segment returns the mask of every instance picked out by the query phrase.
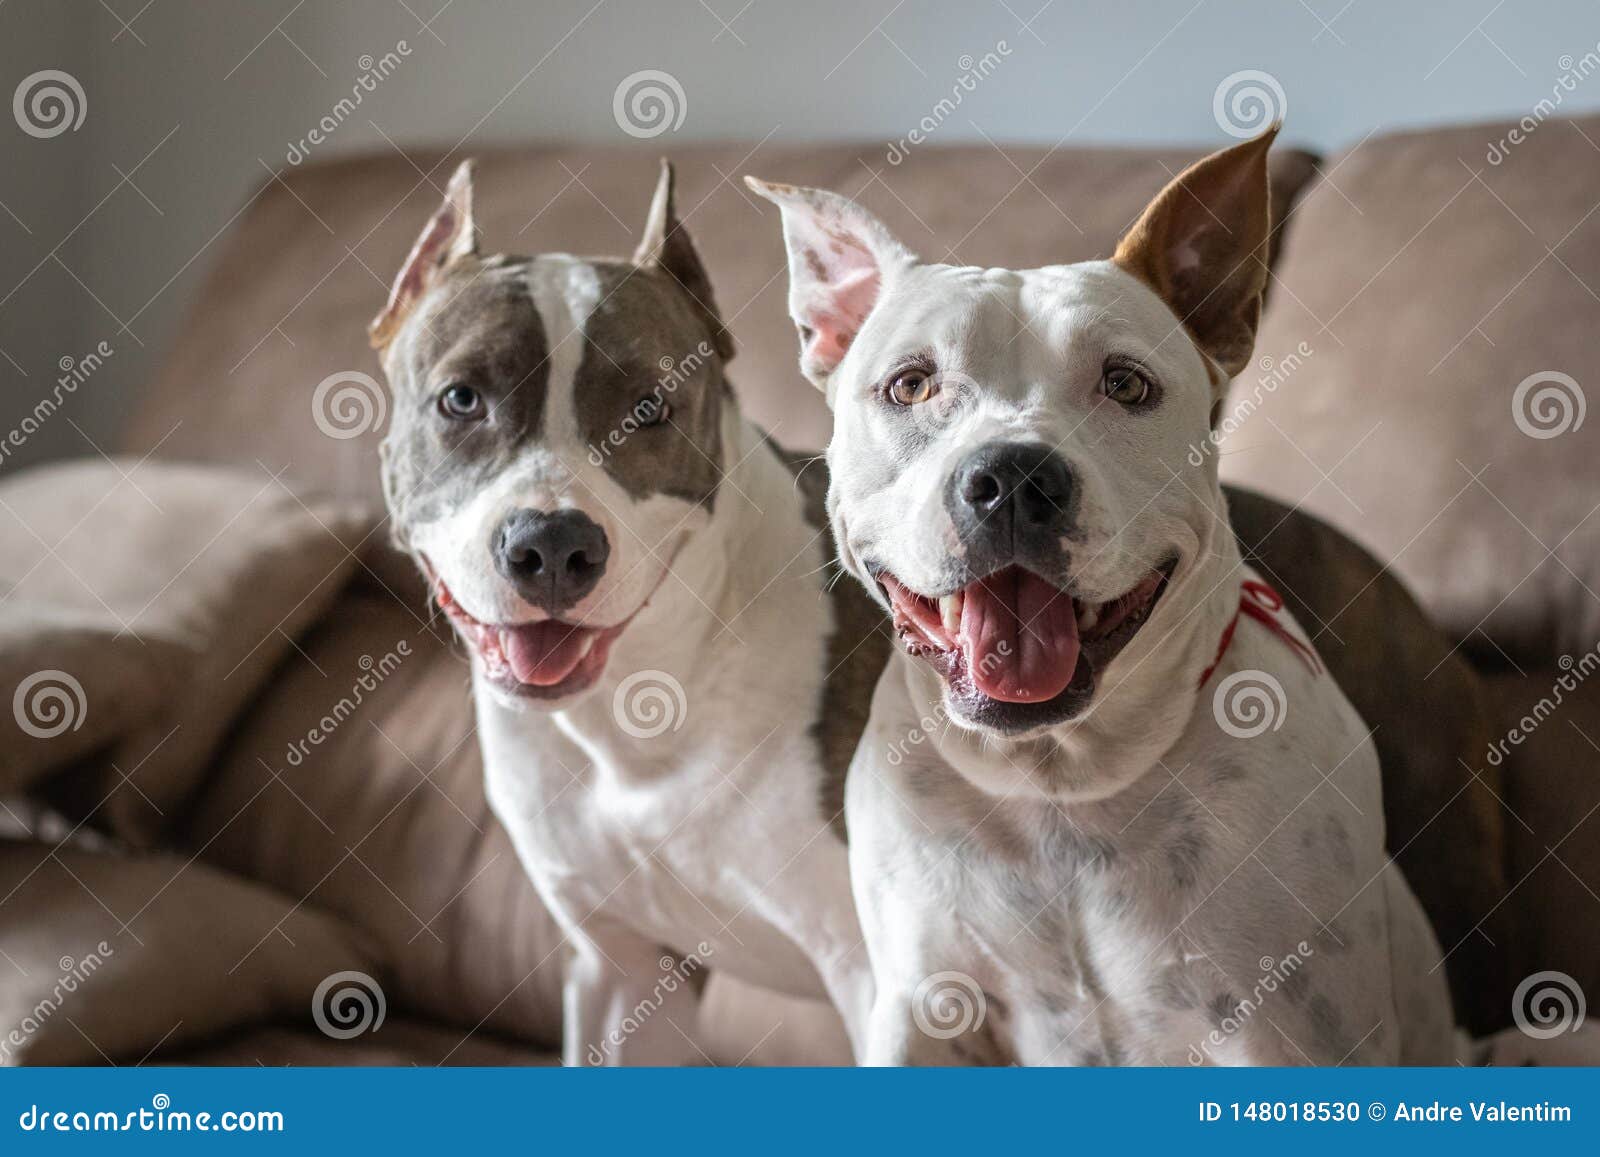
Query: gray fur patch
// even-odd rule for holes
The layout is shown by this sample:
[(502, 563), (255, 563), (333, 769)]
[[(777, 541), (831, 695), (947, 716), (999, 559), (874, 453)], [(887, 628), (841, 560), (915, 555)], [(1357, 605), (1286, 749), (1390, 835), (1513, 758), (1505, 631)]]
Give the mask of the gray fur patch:
[[(601, 299), (582, 323), (582, 355), (572, 388), (579, 431), (593, 463), (600, 466), (635, 500), (661, 494), (712, 507), (721, 477), (721, 411), (727, 387), (715, 348), (715, 336), (683, 290), (666, 273), (621, 262), (595, 261)], [(652, 406), (665, 407), (665, 418), (651, 424), (645, 418)]]
[[(820, 813), (841, 841), (848, 842), (844, 803), (847, 772), (868, 720), (874, 688), (887, 662), (892, 645), (891, 631), (882, 613), (861, 586), (844, 575), (827, 588), (834, 616), (834, 628), (827, 642), (822, 699), (812, 732), (822, 756)], [(802, 494), (806, 519), (817, 531), (827, 531), (827, 556), (831, 561), (839, 557), (824, 507), (829, 479), (826, 463), (821, 458), (779, 453), (796, 476), (796, 485)]]
[[(410, 527), (441, 518), (469, 500), (512, 459), (519, 448), (540, 436), (548, 393), (549, 353), (545, 327), (528, 291), (524, 263), (495, 257), (463, 260), (449, 267), (406, 325), (415, 335), (388, 370), (394, 398), (390, 423), (381, 451), (383, 482), (396, 540), (404, 545)], [(438, 411), (438, 393), (453, 383), (477, 389), (489, 408), (489, 418), (475, 422), (451, 421)]]

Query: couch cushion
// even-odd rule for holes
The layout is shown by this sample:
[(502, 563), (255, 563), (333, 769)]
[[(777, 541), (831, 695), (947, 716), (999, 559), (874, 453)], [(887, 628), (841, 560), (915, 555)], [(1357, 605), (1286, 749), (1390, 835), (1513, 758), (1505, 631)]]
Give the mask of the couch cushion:
[(142, 1059), (158, 1047), (171, 1047), (264, 1020), (282, 1017), (308, 1026), (314, 1023), (313, 998), (326, 979), (341, 972), (373, 969), (372, 958), (349, 927), (277, 893), (178, 856), (118, 856), (29, 841), (5, 840), (0, 842), (0, 1064), (93, 1064)]
[(303, 630), (334, 598), (356, 565), (350, 549), (372, 528), (373, 520), (349, 503), (296, 497), (266, 471), (224, 470), (150, 462), (88, 460), (26, 471), (0, 487), (0, 689), (16, 710), (0, 713), (0, 793), (26, 786), (45, 772), (79, 764), (51, 789), (76, 812), (130, 840), (149, 842), (168, 824), (194, 785), (224, 730)]
[(1518, 908), (1528, 935), (1517, 957), (1523, 975), (1552, 969), (1570, 975), (1591, 999), (1600, 996), (1600, 650), (1589, 650), (1570, 666), (1530, 668), (1525, 675), (1509, 673), (1493, 678), (1488, 685), (1494, 705), (1493, 738), (1477, 764), (1498, 763), (1503, 769), (1511, 851), (1508, 867), (1513, 890), (1506, 907)]
[(1453, 635), (1491, 653), (1496, 646), (1518, 658), (1587, 651), (1600, 636), (1600, 425), (1580, 421), (1595, 378), (1596, 329), (1600, 322), (1600, 214), (1593, 213), (1600, 182), (1600, 116), (1574, 121), (1550, 120), (1508, 150), (1509, 124), (1372, 138), (1327, 164), (1328, 176), (1305, 193), (1292, 217), (1278, 279), (1256, 350), (1260, 365), (1234, 382), (1230, 419), (1241, 423), (1226, 443), (1223, 476), (1307, 508), (1346, 529), (1394, 566)]
[[(339, 493), (379, 499), (377, 440), (388, 401), (365, 331), (411, 243), (437, 204), (455, 157), (390, 155), (308, 166), (263, 186), (243, 214), (155, 386), (136, 411), (124, 444), (141, 452), (160, 443), (162, 455), (232, 463), (256, 459)], [(796, 339), (786, 311), (785, 257), (776, 212), (737, 183), (744, 172), (857, 194), (928, 259), (1025, 266), (1106, 256), (1152, 194), (1198, 153), (1171, 149), (927, 148), (896, 166), (885, 164), (882, 147), (737, 145), (677, 149), (680, 212), (712, 274), (716, 297), (741, 348), (729, 373), (751, 416), (789, 447), (815, 449), (826, 439), (828, 424), (821, 398), (798, 373)], [(482, 154), (475, 208), (488, 251), (528, 252), (551, 250), (624, 256), (634, 248), (656, 176), (655, 152), (539, 147)], [(1280, 149), (1273, 162), (1277, 203), (1286, 206), (1312, 171), (1309, 155)]]
[(559, 1042), (562, 947), (552, 919), (533, 892), (506, 834), (486, 805), (465, 662), (451, 652), (446, 624), (436, 635), (424, 602), (406, 606), (369, 582), (357, 582), (282, 668), (272, 690), (246, 714), (196, 803), (186, 837), (207, 861), (342, 915), (371, 934), (387, 970), (392, 1007), (455, 1027), (460, 1037), (479, 1030), (548, 1046)]

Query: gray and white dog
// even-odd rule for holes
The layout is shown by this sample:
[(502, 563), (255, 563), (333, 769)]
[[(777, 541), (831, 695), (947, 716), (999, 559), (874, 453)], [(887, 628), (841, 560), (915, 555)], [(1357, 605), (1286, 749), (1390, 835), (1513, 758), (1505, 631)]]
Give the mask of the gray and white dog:
[(869, 1063), (1450, 1063), (1457, 1047), (1437, 944), (1421, 909), (1385, 852), (1379, 769), (1368, 730), (1260, 576), (1241, 563), (1212, 454), (1192, 454), (1214, 428), (1228, 380), (1249, 362), (1267, 276), (1268, 150), (1276, 130), (1192, 165), (1152, 202), (1109, 260), (1019, 271), (922, 263), (865, 210), (830, 192), (750, 182), (781, 207), (803, 371), (826, 392), (835, 414), (828, 507), (844, 563), (892, 615), (905, 647), (882, 675), (846, 790), (852, 876), (877, 986), (864, 1055)]
[(732, 349), (699, 258), (674, 209), (672, 170), (664, 165), (640, 247), (631, 261), (481, 255), (473, 214), (471, 165), (463, 163), (408, 258), (372, 331), (394, 394), (393, 422), (383, 445), (383, 481), (396, 537), (425, 570), (435, 597), (472, 653), (473, 686), (489, 799), (573, 950), (566, 967), (564, 1057), (567, 1064), (697, 1062), (695, 969), (722, 970), (768, 988), (831, 1000), (858, 1035), (870, 1004), (870, 973), (853, 909), (841, 824), (843, 775), (888, 645), (856, 645), (879, 624), (876, 612), (849, 583), (825, 597), (826, 531), (782, 456), (739, 412), (723, 376)]

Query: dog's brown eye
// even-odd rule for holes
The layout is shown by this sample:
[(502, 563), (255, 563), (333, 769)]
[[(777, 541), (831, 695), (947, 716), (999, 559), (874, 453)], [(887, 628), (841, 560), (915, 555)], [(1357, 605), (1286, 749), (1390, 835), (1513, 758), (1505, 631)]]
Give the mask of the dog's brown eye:
[(900, 406), (916, 405), (930, 400), (939, 392), (937, 384), (929, 374), (921, 370), (907, 370), (894, 375), (888, 386), (888, 396), (893, 403)]
[(1105, 371), (1102, 381), (1101, 390), (1104, 395), (1124, 406), (1137, 406), (1149, 400), (1152, 390), (1150, 381), (1139, 371), (1125, 367), (1111, 367)]
[(670, 416), (670, 407), (667, 401), (653, 396), (648, 396), (636, 402), (632, 412), (637, 424), (642, 427), (650, 427), (664, 423)]
[(452, 384), (441, 391), (438, 400), (438, 408), (445, 417), (458, 421), (476, 421), (486, 417), (487, 409), (482, 395), (474, 388), (461, 384)]

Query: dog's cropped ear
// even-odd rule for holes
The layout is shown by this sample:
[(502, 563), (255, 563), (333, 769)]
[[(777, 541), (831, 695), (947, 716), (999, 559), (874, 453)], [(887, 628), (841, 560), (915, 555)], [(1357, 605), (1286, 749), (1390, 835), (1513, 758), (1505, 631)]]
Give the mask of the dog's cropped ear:
[(1207, 358), (1225, 376), (1214, 382), (1219, 397), (1228, 380), (1249, 364), (1267, 281), (1270, 207), (1267, 153), (1281, 125), (1275, 124), (1261, 136), (1213, 154), (1191, 165), (1162, 190), (1119, 244), (1112, 260), (1151, 287), (1173, 310)]
[(917, 260), (877, 218), (847, 198), (822, 190), (769, 183), (746, 176), (746, 186), (780, 207), (790, 275), (789, 309), (800, 335), (800, 368), (813, 383), (824, 389), (875, 305), (887, 279), (899, 269)]
[(711, 283), (688, 233), (678, 218), (675, 207), (675, 175), (671, 163), (663, 158), (657, 184), (649, 210), (644, 233), (633, 257), (634, 264), (642, 267), (659, 269), (673, 278), (688, 294), (710, 330), (717, 353), (724, 363), (733, 357), (735, 349), (731, 334), (724, 326), (716, 306)]
[(443, 202), (419, 235), (394, 282), (384, 308), (368, 326), (371, 345), (380, 350), (387, 346), (410, 311), (431, 286), (441, 271), (452, 262), (478, 253), (479, 239), (473, 213), (473, 161), (469, 158), (459, 165), (450, 179)]

